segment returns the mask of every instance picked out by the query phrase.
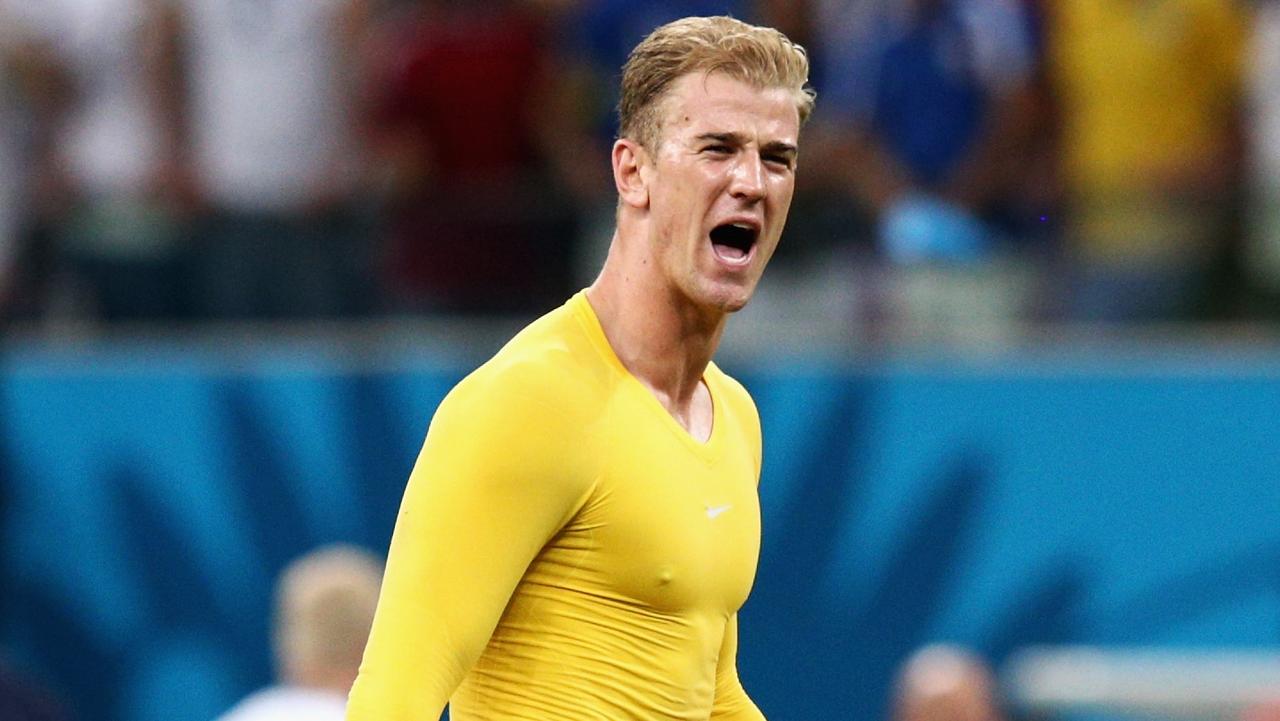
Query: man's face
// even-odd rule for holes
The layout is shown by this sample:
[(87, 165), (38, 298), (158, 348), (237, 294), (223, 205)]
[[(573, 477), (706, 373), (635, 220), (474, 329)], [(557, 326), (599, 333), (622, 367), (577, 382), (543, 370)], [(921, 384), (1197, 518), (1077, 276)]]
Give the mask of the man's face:
[(741, 309), (750, 298), (779, 240), (793, 194), (799, 126), (798, 111), (792, 93), (780, 88), (762, 90), (722, 74), (695, 73), (676, 80), (664, 101), (660, 133), (651, 168), (647, 169), (652, 230), (657, 258), (673, 289), (702, 307), (731, 312)]

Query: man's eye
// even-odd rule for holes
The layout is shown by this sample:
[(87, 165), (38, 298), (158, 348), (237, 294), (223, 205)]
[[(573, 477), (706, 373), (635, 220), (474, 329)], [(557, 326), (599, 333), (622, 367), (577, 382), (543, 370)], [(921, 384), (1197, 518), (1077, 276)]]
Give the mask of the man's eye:
[(726, 145), (712, 145), (704, 147), (704, 152), (709, 152), (715, 154), (728, 154), (732, 152), (732, 149)]
[(764, 160), (768, 163), (787, 168), (791, 168), (791, 159), (789, 156), (781, 155), (765, 155)]

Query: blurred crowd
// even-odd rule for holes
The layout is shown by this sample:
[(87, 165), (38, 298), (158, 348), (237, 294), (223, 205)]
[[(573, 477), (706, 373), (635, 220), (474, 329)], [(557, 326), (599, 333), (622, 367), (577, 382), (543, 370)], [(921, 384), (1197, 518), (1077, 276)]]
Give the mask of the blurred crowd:
[(776, 264), (784, 283), (814, 285), (847, 322), (871, 325), (923, 319), (1028, 322), (1168, 322), (1204, 320), (1280, 320), (1280, 3), (1269, 0), (118, 0), (0, 0), (0, 314), (6, 325), (338, 318), (435, 313), (536, 313), (591, 281), (609, 241), (615, 199), (609, 166), (618, 73), (629, 49), (654, 26), (681, 15), (726, 14), (778, 27), (809, 49), (819, 105), (803, 139), (797, 195)]

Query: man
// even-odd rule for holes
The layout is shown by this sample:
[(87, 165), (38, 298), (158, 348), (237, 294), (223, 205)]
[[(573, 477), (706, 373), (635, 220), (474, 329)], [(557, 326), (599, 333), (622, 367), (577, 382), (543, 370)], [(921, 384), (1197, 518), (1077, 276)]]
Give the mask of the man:
[(185, 62), (185, 119), (188, 125), (190, 165), (202, 218), (194, 245), (193, 295), (196, 315), (217, 320), (324, 318), (362, 313), (372, 309), (372, 247), (365, 237), (362, 208), (368, 192), (361, 125), (367, 91), (363, 51), (375, 9), (375, 0), (164, 0), (175, 16), (176, 45)]
[(3, 0), (12, 19), (0, 18), (19, 52), (17, 79), (34, 133), (28, 151), (31, 215), (22, 268), (44, 264), (49, 280), (30, 278), (24, 312), (44, 315), (68, 312), (103, 322), (171, 320), (185, 315), (185, 232), (189, 198), (178, 84), (180, 64), (173, 42), (173, 19), (164, 0), (53, 0), (37, 3)]
[(998, 221), (1007, 231), (1021, 233), (1029, 214), (1015, 208), (1032, 166), (1027, 162), (1030, 132), (1034, 128), (1033, 75), (1035, 54), (1029, 10), (1024, 4), (1003, 0), (823, 0), (817, 6), (829, 92), (824, 96), (831, 153), (844, 161), (824, 165), (834, 185), (876, 216), (878, 241), (886, 257), (901, 262), (982, 260), (992, 244), (987, 221)]
[(375, 49), (369, 140), (381, 178), (380, 198), (384, 204), (378, 270), (392, 312), (519, 313), (545, 310), (579, 287), (571, 282), (569, 257), (576, 238), (577, 219), (560, 168), (583, 169), (582, 154), (566, 146), (582, 94), (570, 91), (552, 57), (558, 3), (534, 3), (527, 0), (419, 0), (381, 18)]
[(737, 613), (752, 585), (759, 547), (758, 482), (761, 454), (759, 419), (746, 391), (711, 362), (728, 314), (745, 306), (779, 240), (793, 192), (799, 129), (813, 106), (804, 51), (776, 31), (721, 17), (684, 19), (660, 27), (638, 45), (623, 70), (619, 137), (612, 149), (612, 170), (619, 197), (616, 231), (602, 273), (591, 287), (527, 328), (443, 400), (408, 484), (388, 558), (388, 569), (369, 643), (349, 704), (348, 721), (437, 719), (448, 701), (453, 721), (481, 719), (763, 719), (737, 680)]
[(1252, 16), (1248, 4), (1229, 0), (1179, 0), (1101, 3), (1090, 0), (1061, 0), (1045, 4), (1047, 64), (1061, 134), (1056, 144), (1065, 215), (1065, 254), (1071, 272), (1061, 274), (1063, 311), (1072, 321), (1102, 323), (1156, 322), (1190, 319), (1214, 313), (1214, 295), (1235, 293), (1238, 284), (1226, 270), (1235, 260), (1237, 199), (1246, 159), (1242, 132), (1247, 41)]
[(376, 605), (382, 570), (380, 562), (362, 549), (337, 544), (312, 551), (291, 563), (281, 576), (277, 588), (274, 642), (281, 684), (254, 692), (226, 713), (218, 721), (340, 721), (345, 715), (345, 698), (355, 678)]

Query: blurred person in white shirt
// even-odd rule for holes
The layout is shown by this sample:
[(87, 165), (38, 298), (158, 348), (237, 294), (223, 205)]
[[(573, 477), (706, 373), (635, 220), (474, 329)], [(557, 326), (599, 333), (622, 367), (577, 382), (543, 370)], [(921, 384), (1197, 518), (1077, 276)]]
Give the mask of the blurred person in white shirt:
[(190, 103), (188, 109), (193, 165), (204, 213), (196, 286), (199, 313), (216, 318), (289, 318), (346, 315), (360, 311), (371, 296), (369, 244), (361, 223), (364, 158), (359, 128), (363, 112), (363, 52), (371, 24), (373, 0), (164, 0), (177, 9)]
[(26, 29), (22, 44), (55, 67), (42, 83), (32, 84), (30, 101), (50, 112), (40, 122), (49, 142), (37, 143), (32, 201), (48, 216), (55, 263), (57, 297), (52, 304), (64, 313), (113, 320), (171, 318), (183, 315), (183, 217), (186, 191), (177, 63), (172, 42), (172, 23), (161, 0), (49, 0), (27, 3), (9, 1), (15, 21)]
[(372, 622), (382, 578), (382, 564), (369, 553), (353, 546), (333, 545), (314, 550), (291, 563), (282, 574), (277, 586), (274, 626), (274, 641), (279, 683), (248, 695), (217, 721), (343, 721), (347, 695), (355, 679)]

